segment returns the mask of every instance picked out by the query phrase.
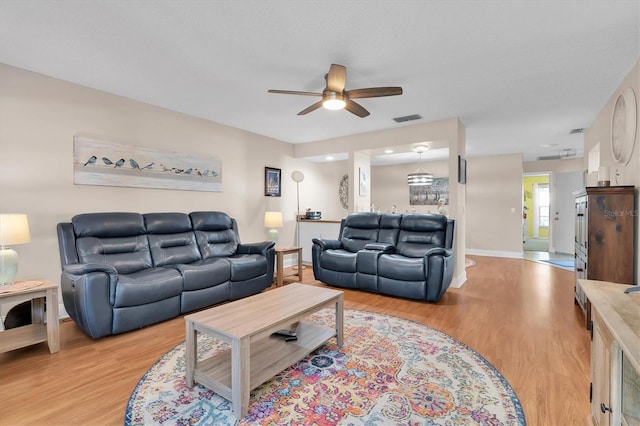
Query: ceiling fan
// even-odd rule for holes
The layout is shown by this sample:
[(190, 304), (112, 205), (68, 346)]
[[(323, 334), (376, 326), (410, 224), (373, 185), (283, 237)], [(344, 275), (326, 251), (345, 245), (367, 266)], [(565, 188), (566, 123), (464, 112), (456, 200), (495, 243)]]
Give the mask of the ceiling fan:
[(321, 106), (331, 110), (344, 109), (362, 118), (370, 115), (369, 111), (351, 99), (369, 98), (400, 95), (404, 92), (401, 87), (380, 87), (345, 90), (346, 76), (346, 69), (343, 65), (332, 64), (327, 74), (325, 74), (326, 86), (322, 93), (312, 92), (281, 90), (268, 90), (269, 93), (300, 95), (309, 96), (320, 96), (322, 99), (301, 111), (296, 115), (304, 115), (321, 107)]

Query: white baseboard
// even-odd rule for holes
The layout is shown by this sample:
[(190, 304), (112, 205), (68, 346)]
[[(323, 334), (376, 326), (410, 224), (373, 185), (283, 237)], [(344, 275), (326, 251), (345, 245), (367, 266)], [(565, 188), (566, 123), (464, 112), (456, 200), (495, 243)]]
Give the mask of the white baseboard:
[(461, 288), (466, 281), (467, 277), (466, 275), (466, 271), (463, 271), (462, 273), (457, 276), (454, 276), (452, 281), (450, 285), (451, 288)]
[(59, 315), (58, 314), (59, 319), (63, 319), (70, 318), (68, 313), (67, 313), (63, 303), (59, 303), (58, 311)]
[(467, 248), (465, 254), (472, 255), (509, 258), (523, 259), (524, 257), (523, 253), (521, 252), (500, 251), (488, 250), (476, 249), (472, 249)]

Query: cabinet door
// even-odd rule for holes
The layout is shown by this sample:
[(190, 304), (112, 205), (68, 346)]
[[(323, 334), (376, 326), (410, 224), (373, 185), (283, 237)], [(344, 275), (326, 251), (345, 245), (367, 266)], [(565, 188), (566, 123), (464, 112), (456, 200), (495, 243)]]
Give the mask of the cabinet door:
[(610, 378), (611, 374), (611, 350), (613, 343), (611, 336), (601, 323), (596, 313), (592, 313), (594, 319), (593, 328), (592, 355), (591, 365), (592, 373), (592, 402), (591, 406), (592, 418), (595, 425), (602, 426), (611, 424)]
[(576, 216), (575, 225), (575, 237), (576, 249), (586, 254), (587, 230), (587, 196), (576, 198), (575, 209)]
[(299, 222), (299, 244), (303, 251), (302, 258), (304, 264), (312, 264), (312, 254), (313, 238), (324, 239), (338, 239), (338, 235), (340, 230), (340, 223), (304, 221), (305, 222)]

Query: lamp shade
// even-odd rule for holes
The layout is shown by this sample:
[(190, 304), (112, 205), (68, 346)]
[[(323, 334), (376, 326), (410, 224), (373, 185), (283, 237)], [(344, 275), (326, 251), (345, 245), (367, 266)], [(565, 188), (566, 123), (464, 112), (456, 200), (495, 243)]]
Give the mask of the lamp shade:
[(408, 174), (407, 178), (407, 182), (409, 186), (432, 185), (433, 181), (433, 175), (429, 172), (416, 171), (415, 173)]
[(6, 246), (26, 243), (30, 242), (30, 235), (27, 216), (26, 214), (0, 214), (0, 246)]
[(303, 181), (304, 179), (304, 175), (301, 171), (297, 170), (296, 170), (292, 172), (291, 176), (292, 180), (298, 183)]
[(282, 212), (266, 211), (264, 218), (264, 227), (269, 228), (279, 228), (283, 226), (283, 217)]

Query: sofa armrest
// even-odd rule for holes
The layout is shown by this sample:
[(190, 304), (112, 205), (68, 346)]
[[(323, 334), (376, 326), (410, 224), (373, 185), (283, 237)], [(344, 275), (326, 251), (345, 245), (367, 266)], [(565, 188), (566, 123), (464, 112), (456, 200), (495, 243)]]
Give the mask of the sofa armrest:
[(367, 250), (378, 251), (384, 253), (394, 253), (395, 251), (395, 247), (393, 244), (387, 243), (369, 243), (365, 245), (365, 249)]
[(275, 242), (271, 241), (265, 241), (263, 242), (254, 243), (246, 244), (242, 244), (238, 245), (237, 250), (237, 254), (257, 254), (266, 255), (268, 250), (275, 246)]
[(433, 255), (441, 255), (445, 257), (449, 257), (452, 256), (453, 252), (451, 249), (449, 249), (438, 247), (433, 247), (435, 248), (431, 248), (425, 252), (425, 257), (429, 257)]
[(97, 338), (112, 334), (113, 311), (118, 273), (116, 269), (110, 265), (97, 263), (84, 264), (80, 263), (72, 263), (63, 266), (61, 277), (61, 293), (64, 305), (67, 312), (83, 331), (93, 338)]
[(343, 248), (342, 246), (342, 242), (338, 240), (333, 240), (319, 239), (313, 238), (315, 239), (312, 239), (314, 245), (318, 245), (321, 249), (322, 251), (330, 249), (338, 249)]
[(75, 277), (85, 277), (87, 283), (95, 282), (95, 273), (107, 273), (109, 290), (109, 301), (112, 306), (115, 301), (115, 291), (118, 280), (118, 271), (111, 265), (100, 263), (74, 263), (72, 264), (63, 265), (62, 269), (63, 269), (62, 273), (63, 277), (67, 275), (70, 281), (75, 281)]
[(104, 272), (112, 276), (117, 277), (118, 273), (116, 269), (112, 266), (107, 264), (97, 263), (73, 263), (71, 264), (67, 264), (62, 267), (63, 271), (72, 275), (83, 275), (92, 272)]

